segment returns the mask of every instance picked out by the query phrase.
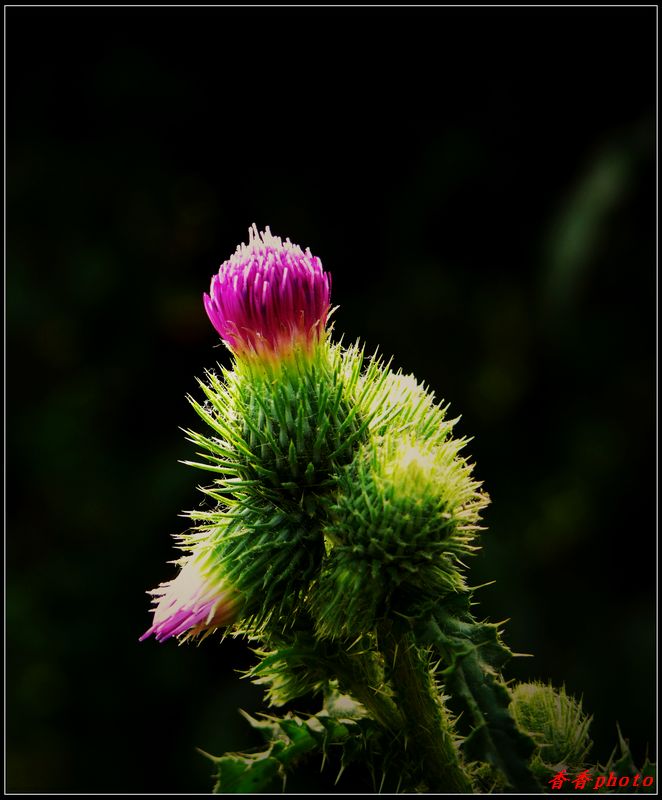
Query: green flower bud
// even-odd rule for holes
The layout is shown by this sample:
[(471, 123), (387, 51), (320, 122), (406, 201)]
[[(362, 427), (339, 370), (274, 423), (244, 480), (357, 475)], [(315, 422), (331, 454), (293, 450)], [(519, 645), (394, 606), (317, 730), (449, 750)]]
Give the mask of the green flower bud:
[(264, 628), (281, 631), (291, 626), (296, 620), (296, 610), (303, 600), (311, 580), (318, 573), (324, 552), (322, 536), (317, 525), (303, 511), (286, 510), (267, 504), (238, 509), (234, 523), (228, 527), (220, 538), (214, 552), (228, 579), (242, 598), (242, 619), (255, 631)]
[(222, 370), (221, 378), (208, 371), (206, 382), (199, 381), (208, 401), (204, 406), (190, 399), (196, 411), (217, 435), (210, 437), (188, 431), (191, 441), (204, 447), (203, 457), (212, 463), (209, 469), (251, 484), (255, 491), (280, 500), (289, 496), (300, 504), (302, 494), (326, 490), (337, 467), (350, 461), (359, 439), (366, 429), (351, 401), (353, 385), (347, 383), (344, 360), (351, 360), (357, 381), (363, 355), (323, 341), (312, 351), (295, 351), (275, 362), (248, 360), (236, 362), (233, 370)]
[[(479, 514), (488, 501), (471, 475), (471, 466), (457, 454), (465, 442), (446, 437), (441, 443), (417, 439), (410, 432), (379, 437), (360, 448), (353, 462), (344, 469), (339, 477), (337, 498), (330, 508), (330, 520), (324, 531), (329, 543), (328, 558), (311, 598), (319, 632), (329, 636), (357, 635), (371, 630), (380, 616), (386, 613), (405, 613), (411, 600), (420, 598), (422, 592), (445, 595), (466, 589), (460, 559), (478, 549), (472, 543), (478, 529)], [(443, 412), (436, 407), (436, 412), (443, 423)]]
[(510, 710), (519, 728), (529, 734), (536, 743), (537, 749), (532, 758), (531, 765), (534, 772), (543, 778), (550, 772), (555, 772), (564, 768), (571, 772), (580, 770), (584, 766), (587, 755), (592, 745), (588, 730), (592, 720), (583, 713), (581, 702), (566, 694), (564, 686), (558, 691), (550, 685), (535, 682), (517, 684), (512, 691), (512, 699)]

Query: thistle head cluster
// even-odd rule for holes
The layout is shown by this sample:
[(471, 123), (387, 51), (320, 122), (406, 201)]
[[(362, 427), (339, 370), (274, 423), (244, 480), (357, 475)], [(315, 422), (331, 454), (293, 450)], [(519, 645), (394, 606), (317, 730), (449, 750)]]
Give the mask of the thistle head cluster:
[(458, 454), (466, 442), (452, 437), (453, 422), (427, 389), (412, 377), (393, 372), (376, 357), (367, 358), (362, 348), (331, 343), (324, 332), (329, 310), (330, 277), (315, 256), (252, 226), (249, 244), (240, 246), (214, 277), (204, 305), (214, 326), (234, 354), (232, 368), (208, 373), (200, 384), (205, 401), (188, 398), (208, 428), (205, 433), (187, 431), (202, 460), (193, 464), (212, 473), (212, 483), (203, 489), (208, 506), (189, 513), (196, 526), (182, 540), (186, 555), (179, 577), (157, 590), (158, 604), (150, 633), (162, 640), (171, 636), (203, 632), (238, 620), (242, 631), (255, 635), (308, 625), (321, 637), (353, 636), (371, 631), (382, 616), (407, 612), (411, 600), (421, 593), (450, 594), (465, 590), (461, 559), (473, 552), (479, 514), (488, 499), (472, 476), (472, 466)]

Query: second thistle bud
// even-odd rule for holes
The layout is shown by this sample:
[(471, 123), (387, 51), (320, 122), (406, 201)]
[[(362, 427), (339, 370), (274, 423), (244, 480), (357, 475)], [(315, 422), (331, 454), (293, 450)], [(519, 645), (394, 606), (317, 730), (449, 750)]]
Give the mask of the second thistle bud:
[(442, 445), (419, 439), (407, 434), (379, 438), (363, 446), (340, 477), (337, 498), (330, 512), (331, 520), (325, 530), (330, 546), (330, 552), (312, 599), (319, 632), (331, 636), (354, 635), (372, 629), (380, 616), (386, 613), (406, 613), (408, 604), (424, 595), (455, 593), (466, 589), (460, 559), (477, 549), (473, 544), (481, 511), (488, 501), (471, 476), (471, 467), (457, 454), (463, 442), (449, 438)]
[(544, 780), (548, 772), (564, 768), (571, 771), (579, 771), (584, 767), (585, 761), (592, 744), (589, 734), (591, 719), (584, 714), (581, 703), (566, 693), (564, 688), (557, 690), (550, 685), (535, 682), (516, 685), (512, 691), (511, 712), (519, 727), (533, 738), (537, 746), (531, 765), (533, 770)]

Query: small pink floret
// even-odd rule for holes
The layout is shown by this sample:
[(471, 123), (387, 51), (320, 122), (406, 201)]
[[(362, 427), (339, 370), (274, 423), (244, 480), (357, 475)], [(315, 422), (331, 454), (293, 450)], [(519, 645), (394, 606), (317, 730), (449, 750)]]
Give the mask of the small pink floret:
[(236, 594), (208, 575), (204, 563), (194, 558), (183, 559), (183, 567), (174, 579), (163, 584), (158, 588), (149, 593), (154, 596), (155, 609), (152, 626), (140, 638), (141, 642), (152, 635), (160, 642), (187, 632), (194, 634), (230, 624), (235, 620), (237, 612)]
[[(154, 623), (138, 640), (142, 641), (153, 635), (158, 642), (164, 642), (170, 638), (195, 629), (203, 630), (206, 628), (219, 627), (231, 621), (233, 617), (233, 611), (229, 604), (225, 604), (216, 600), (209, 600), (201, 605), (174, 610), (171, 615), (160, 621)], [(212, 612), (216, 604), (217, 608)]]

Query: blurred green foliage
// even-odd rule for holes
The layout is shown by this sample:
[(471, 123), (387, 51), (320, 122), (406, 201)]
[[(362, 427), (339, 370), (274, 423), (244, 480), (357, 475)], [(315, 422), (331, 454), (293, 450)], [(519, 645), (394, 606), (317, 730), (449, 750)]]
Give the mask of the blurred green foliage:
[[(211, 766), (194, 748), (218, 754), (259, 743), (236, 709), (256, 710), (261, 694), (235, 672), (252, 664), (249, 649), (238, 639), (196, 646), (137, 644), (149, 621), (147, 590), (172, 575), (172, 539), (186, 524), (177, 514), (202, 502), (198, 474), (176, 462), (193, 454), (179, 428), (197, 425), (185, 398), (204, 368), (228, 359), (202, 309), (201, 293), (253, 221), (312, 249), (334, 276), (335, 330), (379, 348), (432, 387), (462, 417), (458, 434), (476, 436), (468, 447), (491, 499), (483, 552), (471, 563), (474, 584), (496, 579), (477, 611), (495, 620), (511, 617), (504, 636), (514, 651), (535, 654), (511, 664), (510, 676), (563, 683), (593, 717), (594, 756), (607, 762), (619, 723), (638, 763), (655, 743), (655, 77), (655, 10), (651, 8), (424, 9), (14, 8), (7, 9), (7, 788), (11, 791), (114, 792), (206, 792)], [(333, 790), (333, 773), (313, 764), (288, 790)], [(359, 787), (357, 774), (348, 772), (338, 791)]]

